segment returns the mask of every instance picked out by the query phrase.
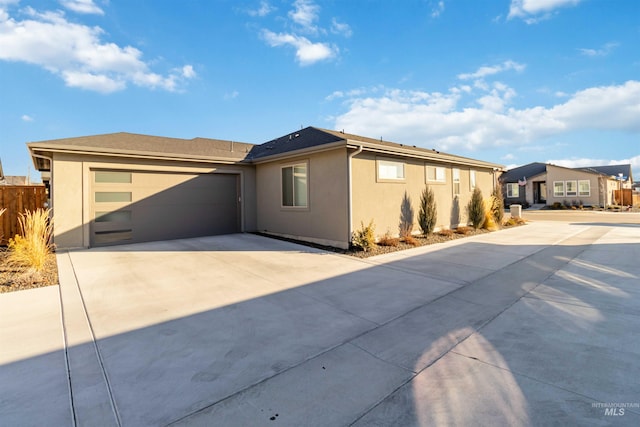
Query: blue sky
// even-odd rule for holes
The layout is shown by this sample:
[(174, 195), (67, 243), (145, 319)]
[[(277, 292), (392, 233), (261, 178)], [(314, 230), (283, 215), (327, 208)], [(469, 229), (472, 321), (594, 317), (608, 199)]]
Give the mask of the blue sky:
[(25, 142), (123, 131), (181, 138), (205, 137), (260, 143), (310, 125), (439, 150), (512, 166), (538, 161), (570, 166), (632, 163), (636, 180), (640, 179), (640, 4), (634, 0), (407, 0), (403, 1), (353, 0), (0, 0), (0, 153), (5, 175), (25, 175), (31, 164)]

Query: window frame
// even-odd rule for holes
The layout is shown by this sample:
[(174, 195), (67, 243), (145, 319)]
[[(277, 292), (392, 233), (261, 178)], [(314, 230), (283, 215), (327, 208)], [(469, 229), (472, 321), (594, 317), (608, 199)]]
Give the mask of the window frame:
[[(556, 197), (565, 197), (565, 182), (563, 181), (554, 181), (553, 184), (553, 196)], [(557, 192), (557, 186), (560, 185), (562, 186), (562, 191), (561, 193)]]
[[(376, 178), (377, 182), (402, 183), (406, 182), (406, 164), (404, 161), (390, 158), (376, 158)], [(385, 164), (396, 164), (396, 171), (398, 170), (397, 166), (401, 165), (402, 177), (395, 177), (397, 178), (382, 176), (380, 167)]]
[(458, 168), (452, 168), (452, 188), (453, 196), (457, 196), (461, 194), (460, 175), (460, 169)]
[[(518, 183), (506, 183), (506, 192), (507, 198), (519, 198), (519, 187), (520, 187)], [(514, 196), (512, 189), (515, 188), (516, 190)], [(511, 196), (510, 193), (510, 188), (511, 190)]]
[[(578, 193), (578, 188), (577, 181), (575, 180), (568, 180), (566, 181), (565, 182), (565, 195), (568, 197), (577, 197)], [(573, 192), (569, 190), (570, 184), (573, 184), (574, 188)]]
[[(425, 166), (425, 180), (427, 183), (440, 184), (446, 184), (447, 180), (446, 179), (446, 169), (444, 166), (440, 166), (427, 164)], [(435, 179), (430, 179), (429, 172), (430, 169), (434, 170)], [(441, 170), (441, 174), (437, 173)], [(439, 174), (441, 179), (439, 179)]]
[[(581, 197), (590, 197), (590, 187), (591, 181), (589, 180), (578, 180), (578, 196)], [(582, 184), (585, 183), (587, 184), (587, 189), (586, 193), (581, 191), (581, 184)]]
[(472, 169), (470, 169), (469, 172), (469, 180), (470, 190), (474, 191), (473, 190), (477, 187), (477, 175), (476, 170)]
[[(309, 209), (309, 161), (301, 161), (299, 162), (284, 164), (280, 166), (280, 207), (283, 209), (304, 210)], [(305, 169), (304, 179), (305, 203), (303, 204), (296, 204), (296, 167), (304, 167)], [(286, 205), (285, 202), (284, 174), (283, 173), (285, 169), (291, 169), (291, 193), (292, 205)]]

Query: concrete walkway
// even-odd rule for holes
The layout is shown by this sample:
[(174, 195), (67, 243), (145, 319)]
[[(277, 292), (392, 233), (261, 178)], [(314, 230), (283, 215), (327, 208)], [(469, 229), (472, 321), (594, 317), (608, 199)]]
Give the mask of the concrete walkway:
[(59, 253), (60, 286), (0, 296), (3, 325), (0, 335), (0, 425), (222, 425), (328, 425), (640, 425), (640, 281), (640, 224), (576, 224), (540, 221), (523, 227), (361, 260), (251, 235), (233, 235)]

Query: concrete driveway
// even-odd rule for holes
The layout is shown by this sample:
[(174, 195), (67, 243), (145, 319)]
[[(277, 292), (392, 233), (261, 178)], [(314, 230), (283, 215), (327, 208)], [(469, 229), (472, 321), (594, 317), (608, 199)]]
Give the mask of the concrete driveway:
[(76, 251), (58, 254), (61, 288), (52, 287), (0, 296), (3, 327), (0, 331), (0, 425), (200, 425), (204, 426), (305, 425), (640, 425), (640, 263), (640, 224), (575, 224), (539, 221), (525, 226), (437, 245), (360, 260), (266, 238), (244, 234)]

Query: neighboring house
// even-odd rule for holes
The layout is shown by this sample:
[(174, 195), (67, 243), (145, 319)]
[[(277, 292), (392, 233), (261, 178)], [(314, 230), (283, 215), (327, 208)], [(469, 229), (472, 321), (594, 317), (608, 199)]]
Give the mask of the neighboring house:
[(348, 247), (353, 231), (373, 219), (378, 236), (388, 232), (397, 235), (402, 209), (408, 209), (406, 200), (410, 200), (414, 215), (414, 229), (418, 232), (417, 217), (421, 192), (428, 183), (434, 191), (438, 208), (438, 226), (445, 229), (467, 223), (466, 206), (476, 185), (487, 198), (497, 184), (497, 175), (502, 167), (492, 163), (330, 130), (308, 127), (260, 145), (200, 138), (188, 140), (121, 133), (29, 143), (28, 147), (38, 170), (49, 174), (54, 214), (54, 241), (60, 247), (85, 247), (230, 233), (257, 231), (344, 248)]
[(552, 205), (556, 203), (605, 207), (616, 203), (614, 191), (623, 188), (630, 188), (632, 180), (631, 165), (617, 165), (580, 168), (569, 168), (543, 163), (531, 163), (523, 166), (511, 169), (501, 175), (500, 179), (506, 206), (513, 204), (541, 204)]

